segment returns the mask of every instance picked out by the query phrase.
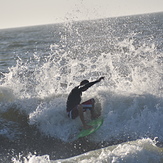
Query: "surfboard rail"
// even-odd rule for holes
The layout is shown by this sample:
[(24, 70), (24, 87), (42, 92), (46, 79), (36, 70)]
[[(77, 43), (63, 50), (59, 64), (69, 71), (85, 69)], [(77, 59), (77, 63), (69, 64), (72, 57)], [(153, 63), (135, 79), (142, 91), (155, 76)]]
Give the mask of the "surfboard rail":
[(103, 123), (103, 119), (102, 118), (98, 118), (98, 119), (93, 120), (88, 123), (88, 125), (91, 125), (93, 127), (89, 129), (82, 129), (82, 131), (78, 134), (77, 138), (79, 138), (87, 136), (93, 133), (99, 129)]

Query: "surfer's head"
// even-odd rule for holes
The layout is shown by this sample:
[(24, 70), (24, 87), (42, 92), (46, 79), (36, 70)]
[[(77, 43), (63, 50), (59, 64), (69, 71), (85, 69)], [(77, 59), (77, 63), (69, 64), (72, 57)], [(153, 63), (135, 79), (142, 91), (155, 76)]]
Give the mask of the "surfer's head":
[(88, 80), (83, 80), (82, 82), (81, 80), (80, 86), (90, 83), (89, 82)]

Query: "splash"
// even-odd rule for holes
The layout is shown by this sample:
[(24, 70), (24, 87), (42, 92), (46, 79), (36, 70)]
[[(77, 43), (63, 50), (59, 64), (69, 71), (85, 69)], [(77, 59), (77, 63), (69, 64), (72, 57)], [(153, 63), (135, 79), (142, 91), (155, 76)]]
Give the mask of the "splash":
[[(146, 39), (142, 38), (141, 33), (136, 31), (126, 30), (127, 23), (122, 25), (122, 29), (116, 28), (118, 20), (112, 21), (98, 21), (66, 24), (60, 28), (59, 34), (56, 39), (57, 41), (49, 46), (50, 52), (47, 54), (35, 52), (27, 61), (22, 58), (18, 58), (17, 64), (9, 69), (9, 73), (4, 74), (2, 85), (3, 89), (11, 89), (13, 102), (21, 110), (25, 111), (29, 116), (29, 124), (36, 125), (43, 134), (58, 138), (64, 141), (68, 141), (73, 137), (80, 127), (80, 121), (70, 121), (67, 117), (65, 110), (66, 98), (71, 89), (84, 79), (95, 80), (102, 76), (105, 76), (105, 80), (89, 90), (89, 94), (84, 94), (83, 99), (89, 98), (92, 96), (97, 99), (100, 103), (104, 120), (104, 124), (100, 131), (94, 135), (94, 140), (110, 140), (112, 137), (125, 139), (129, 137), (132, 139), (148, 136), (154, 137), (156, 133), (163, 139), (161, 131), (162, 121), (162, 92), (163, 88), (162, 71), (163, 67), (162, 60), (162, 52), (158, 50), (157, 42), (151, 38), (151, 35), (145, 35)], [(107, 131), (110, 135), (102, 134), (103, 131)], [(1, 91), (3, 97), (5, 91)], [(5, 98), (1, 98), (3, 102)], [(1, 107), (7, 107), (3, 105)]]

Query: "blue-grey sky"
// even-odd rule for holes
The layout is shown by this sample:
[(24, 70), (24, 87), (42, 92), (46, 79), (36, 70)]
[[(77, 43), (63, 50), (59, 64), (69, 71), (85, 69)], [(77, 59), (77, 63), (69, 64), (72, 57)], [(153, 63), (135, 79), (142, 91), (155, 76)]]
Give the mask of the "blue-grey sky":
[(163, 11), (163, 0), (0, 0), (0, 28), (5, 28), (25, 26), (44, 24), (48, 24), (68, 21), (75, 20), (79, 20), (94, 19), (111, 17), (128, 15), (132, 15), (146, 13), (150, 13)]

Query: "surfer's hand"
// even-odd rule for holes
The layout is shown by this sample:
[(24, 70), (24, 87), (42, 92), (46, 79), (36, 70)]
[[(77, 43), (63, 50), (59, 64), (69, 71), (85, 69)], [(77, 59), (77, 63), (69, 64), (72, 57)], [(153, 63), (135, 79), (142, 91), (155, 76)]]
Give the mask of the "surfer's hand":
[(104, 80), (104, 77), (100, 77), (99, 80), (99, 81)]

